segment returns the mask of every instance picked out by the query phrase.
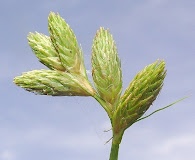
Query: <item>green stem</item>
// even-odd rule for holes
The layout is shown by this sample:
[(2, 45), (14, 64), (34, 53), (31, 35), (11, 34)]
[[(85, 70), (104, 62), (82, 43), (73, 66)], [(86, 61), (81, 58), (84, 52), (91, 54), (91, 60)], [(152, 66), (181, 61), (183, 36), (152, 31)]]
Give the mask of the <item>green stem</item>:
[(121, 132), (117, 134), (113, 133), (113, 136), (111, 149), (110, 156), (109, 160), (118, 160), (118, 154), (120, 145), (124, 131)]
[(108, 160), (118, 160), (118, 159), (119, 145), (121, 144), (114, 144), (112, 140), (112, 143), (110, 155), (110, 159)]
[(100, 97), (96, 94), (92, 96), (101, 104), (102, 108), (103, 107), (107, 113), (110, 119), (111, 119), (111, 112), (107, 105), (105, 101), (100, 98), (102, 97)]

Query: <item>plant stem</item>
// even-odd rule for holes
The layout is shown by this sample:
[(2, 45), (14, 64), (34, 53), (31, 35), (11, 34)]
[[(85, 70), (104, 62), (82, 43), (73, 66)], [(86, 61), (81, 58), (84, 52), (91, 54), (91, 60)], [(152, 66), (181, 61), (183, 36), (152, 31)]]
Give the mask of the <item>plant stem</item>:
[(107, 113), (109, 118), (111, 119), (111, 112), (108, 107), (105, 101), (100, 98), (102, 97), (100, 97), (96, 94), (92, 96), (101, 104), (102, 108), (103, 107)]
[(114, 144), (112, 140), (112, 143), (110, 155), (110, 159), (108, 160), (118, 160), (118, 156), (119, 146), (121, 144)]
[(116, 135), (113, 131), (112, 147), (111, 145), (110, 159), (108, 160), (118, 160), (118, 156), (119, 148), (122, 138), (124, 131), (121, 132), (117, 134)]

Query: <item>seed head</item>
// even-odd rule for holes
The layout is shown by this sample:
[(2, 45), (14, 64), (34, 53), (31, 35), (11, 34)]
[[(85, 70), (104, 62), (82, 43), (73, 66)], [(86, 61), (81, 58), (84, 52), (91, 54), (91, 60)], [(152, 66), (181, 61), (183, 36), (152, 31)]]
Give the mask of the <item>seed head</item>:
[(122, 79), (121, 66), (120, 61), (118, 57), (117, 50), (115, 43), (112, 36), (109, 32), (109, 31), (103, 28), (100, 28), (97, 32), (93, 41), (92, 52), (92, 74), (95, 85), (97, 89), (98, 93), (102, 99), (112, 106), (111, 110), (113, 111), (119, 100), (121, 94), (122, 86)]
[(141, 71), (137, 74), (128, 87), (123, 95), (120, 100), (119, 105), (113, 117), (113, 118), (112, 122), (115, 127), (116, 132), (118, 132), (118, 130), (124, 130), (136, 122), (136, 120), (142, 116), (148, 109), (156, 98), (160, 91), (162, 87), (164, 79), (166, 75), (165, 64), (165, 62), (161, 60), (157, 60), (157, 61), (147, 66)]
[(36, 70), (28, 72), (22, 74), (22, 75), (15, 78), (14, 81), (15, 84), (27, 90), (28, 91), (43, 95), (62, 96), (93, 96), (94, 94), (94, 90), (86, 79), (79, 75), (67, 73), (67, 72), (56, 71), (48, 70)]
[(32, 49), (39, 60), (42, 63), (49, 68), (53, 70), (65, 71), (66, 69), (62, 64), (60, 60), (59, 54), (58, 54), (53, 45), (51, 41), (50, 37), (46, 36), (47, 35), (42, 34), (35, 32), (37, 33), (29, 33), (28, 38), (29, 44)]
[(60, 15), (55, 13), (51, 12), (48, 18), (48, 26), (51, 40), (55, 49), (59, 55), (59, 58), (62, 64), (67, 71), (72, 73), (81, 74), (84, 76), (86, 76), (86, 71), (84, 65), (83, 58), (83, 54), (79, 45), (78, 44), (76, 37), (73, 31), (70, 27)]

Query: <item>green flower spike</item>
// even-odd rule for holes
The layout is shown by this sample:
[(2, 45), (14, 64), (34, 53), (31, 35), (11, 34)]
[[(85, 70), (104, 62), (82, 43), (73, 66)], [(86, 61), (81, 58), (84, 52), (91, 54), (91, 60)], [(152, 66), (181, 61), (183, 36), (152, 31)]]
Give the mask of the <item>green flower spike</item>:
[(118, 57), (117, 50), (115, 43), (112, 36), (109, 32), (110, 31), (103, 29), (105, 28), (100, 28), (97, 32), (93, 42), (92, 51), (92, 73), (93, 79), (99, 95), (97, 95), (107, 103), (103, 106), (107, 112), (110, 118), (112, 118), (111, 117), (120, 97), (122, 89), (122, 78), (121, 65)]
[(139, 72), (132, 81), (129, 86), (126, 90), (124, 94), (121, 98), (118, 106), (113, 116), (112, 123), (113, 128), (113, 132), (117, 135), (122, 135), (124, 131), (139, 119), (148, 109), (156, 98), (160, 91), (162, 87), (163, 83), (166, 73), (165, 66), (165, 62), (163, 61), (157, 60), (157, 61), (149, 65)]
[(92, 50), (92, 76), (97, 92), (92, 86), (88, 79), (85, 68), (81, 49), (77, 42), (77, 39), (69, 25), (57, 14), (51, 12), (48, 19), (48, 22), (50, 37), (39, 33), (29, 33), (28, 38), (29, 44), (40, 62), (46, 66), (51, 70), (36, 70), (24, 73), (14, 79), (14, 83), (28, 91), (43, 95), (62, 96), (92, 96), (100, 103), (107, 113), (110, 119), (112, 127), (112, 143), (110, 155), (110, 160), (118, 160), (118, 153), (120, 144), (125, 130), (133, 124), (148, 117), (157, 112), (167, 108), (188, 97), (177, 100), (177, 101), (155, 111), (148, 115), (143, 117), (145, 113), (149, 108), (157, 97), (162, 88), (164, 79), (166, 75), (165, 64), (164, 60), (159, 60), (147, 66), (135, 76), (135, 77), (129, 85), (121, 97), (122, 85), (122, 75), (121, 66), (117, 51), (116, 45), (112, 36), (108, 30), (101, 28), (98, 30), (93, 41)]
[(51, 36), (49, 37), (38, 32), (34, 33), (29, 33), (28, 38), (29, 44), (40, 62), (52, 70), (36, 70), (29, 72), (25, 73), (21, 76), (19, 76), (14, 79), (14, 83), (19, 86), (29, 91), (34, 92), (39, 94), (57, 96), (91, 96), (95, 95), (95, 91), (88, 80), (85, 69), (84, 64), (82, 51), (78, 45), (76, 38), (72, 30), (69, 26), (59, 15), (51, 12), (48, 19), (49, 29)]
[(61, 96), (90, 96), (94, 94), (94, 91), (86, 79), (81, 76), (76, 75), (65, 72), (48, 70), (35, 70), (22, 74), (24, 75), (15, 78), (14, 81), (17, 85), (31, 92), (32, 92), (44, 95)]
[[(164, 61), (157, 60), (157, 61), (151, 64), (146, 67), (140, 72), (138, 73), (132, 81), (122, 97), (121, 98), (120, 103), (117, 109), (116, 114), (120, 114), (120, 116), (124, 119), (120, 123), (124, 125), (126, 129), (127, 128), (135, 122), (134, 118), (130, 118), (135, 116), (132, 115), (136, 115), (135, 118), (136, 120), (142, 116), (148, 109), (153, 102), (157, 97), (162, 87), (165, 76), (166, 76), (165, 63)], [(125, 126), (125, 124), (126, 123), (129, 125)]]
[(66, 70), (66, 69), (62, 64), (60, 60), (58, 52), (55, 49), (51, 41), (50, 37), (46, 36), (37, 32), (35, 33), (29, 33), (28, 38), (29, 44), (37, 57), (41, 63), (42, 63), (49, 68), (53, 70), (67, 71)]
[(49, 21), (48, 26), (50, 34), (51, 40), (53, 43), (54, 47), (56, 50), (59, 56), (59, 58), (62, 64), (67, 71), (73, 73), (80, 74), (84, 76), (86, 76), (86, 71), (84, 65), (83, 59), (83, 55), (80, 47), (78, 44), (76, 37), (69, 25), (67, 24), (63, 18), (61, 18), (59, 14), (54, 14), (56, 13), (51, 12), (49, 16), (48, 21)]

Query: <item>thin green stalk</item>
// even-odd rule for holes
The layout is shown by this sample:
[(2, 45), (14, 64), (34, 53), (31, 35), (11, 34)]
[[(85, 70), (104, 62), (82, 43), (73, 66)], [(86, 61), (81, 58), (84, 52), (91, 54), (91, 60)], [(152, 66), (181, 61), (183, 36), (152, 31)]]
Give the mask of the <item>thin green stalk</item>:
[(119, 149), (123, 134), (124, 134), (124, 131), (120, 131), (122, 132), (118, 132), (117, 135), (114, 131), (113, 133), (112, 144), (111, 149), (110, 156), (109, 160), (118, 160), (118, 155)]
[(94, 94), (93, 96), (101, 105), (105, 110), (107, 113), (109, 118), (111, 119), (112, 116), (111, 115), (110, 108), (109, 110), (108, 105), (102, 98), (101, 100), (101, 96), (100, 98), (97, 94)]
[(118, 160), (118, 159), (119, 145), (121, 144), (115, 144), (112, 139), (112, 143), (110, 155), (110, 159), (108, 160)]

